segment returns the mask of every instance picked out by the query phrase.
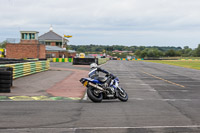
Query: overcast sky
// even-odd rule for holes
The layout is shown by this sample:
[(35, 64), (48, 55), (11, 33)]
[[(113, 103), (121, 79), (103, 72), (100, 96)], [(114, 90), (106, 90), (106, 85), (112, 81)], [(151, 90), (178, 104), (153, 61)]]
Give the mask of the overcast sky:
[(134, 45), (141, 46), (188, 46), (195, 49), (199, 43), (200, 45), (200, 0), (0, 0), (0, 42), (8, 38), (19, 38), (19, 30), (28, 30), (39, 31), (39, 36), (49, 31), (50, 24), (55, 32), (61, 35), (65, 34), (74, 36), (69, 39), (69, 44), (80, 45), (90, 44), (113, 45), (125, 45), (129, 46)]

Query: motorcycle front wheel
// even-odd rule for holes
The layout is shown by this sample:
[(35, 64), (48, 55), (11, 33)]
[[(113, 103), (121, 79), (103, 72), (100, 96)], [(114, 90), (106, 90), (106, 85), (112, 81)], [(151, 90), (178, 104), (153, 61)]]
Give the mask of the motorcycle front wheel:
[(128, 100), (128, 95), (123, 88), (119, 88), (121, 89), (118, 88), (118, 98), (120, 100), (123, 102), (129, 101)]
[(87, 90), (87, 94), (91, 101), (96, 102), (101, 102), (103, 98), (103, 94), (101, 93), (97, 93), (97, 90), (96, 89), (92, 87), (88, 87)]

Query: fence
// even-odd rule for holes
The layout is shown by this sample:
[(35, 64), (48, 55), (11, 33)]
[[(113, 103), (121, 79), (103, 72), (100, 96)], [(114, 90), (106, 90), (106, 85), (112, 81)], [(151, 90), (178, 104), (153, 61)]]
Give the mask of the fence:
[(32, 74), (39, 72), (45, 71), (49, 69), (50, 65), (49, 60), (45, 60), (47, 61), (43, 61), (27, 62), (23, 63), (9, 64), (4, 64), (0, 65), (0, 67), (12, 67), (13, 69), (13, 79), (14, 79), (24, 76)]

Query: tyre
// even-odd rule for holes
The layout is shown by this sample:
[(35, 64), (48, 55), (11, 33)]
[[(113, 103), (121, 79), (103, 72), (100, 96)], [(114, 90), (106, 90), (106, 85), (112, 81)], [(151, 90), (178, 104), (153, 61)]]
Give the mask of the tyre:
[(12, 80), (4, 80), (0, 79), (0, 84), (12, 84)]
[(91, 101), (96, 102), (101, 102), (103, 98), (103, 94), (101, 93), (95, 93), (95, 88), (91, 87), (88, 87), (87, 90), (87, 94)]
[(10, 93), (11, 92), (10, 88), (0, 88), (0, 93)]
[(12, 76), (0, 75), (0, 81), (1, 79), (4, 80), (11, 80), (12, 78)]
[(0, 88), (7, 88), (11, 87), (11, 84), (0, 84)]
[(118, 89), (118, 99), (122, 101), (123, 102), (129, 101), (128, 100), (128, 95), (123, 88), (120, 89), (122, 90)]
[(12, 74), (12, 72), (10, 71), (0, 71), (0, 75), (11, 76)]

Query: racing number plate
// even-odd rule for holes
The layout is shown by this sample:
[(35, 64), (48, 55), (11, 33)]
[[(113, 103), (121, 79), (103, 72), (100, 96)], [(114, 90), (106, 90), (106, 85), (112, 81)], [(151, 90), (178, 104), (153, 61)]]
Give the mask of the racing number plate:
[(83, 85), (86, 87), (88, 85), (88, 81), (85, 81)]

